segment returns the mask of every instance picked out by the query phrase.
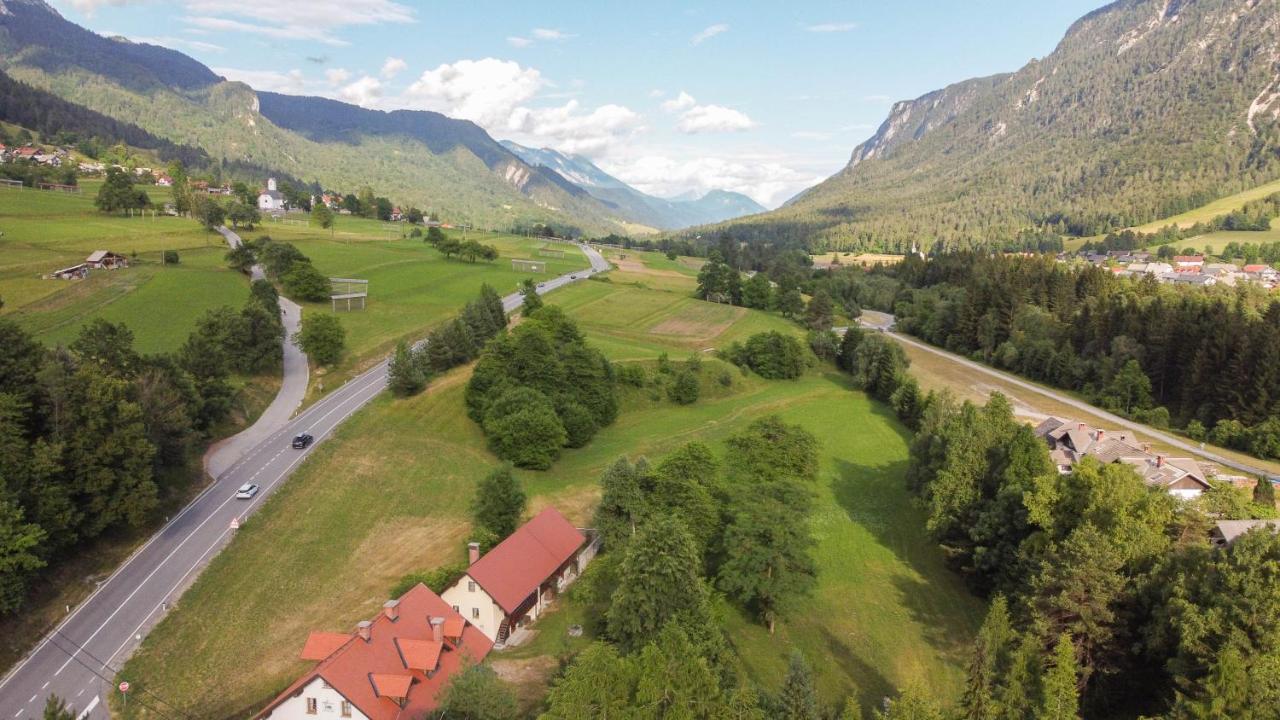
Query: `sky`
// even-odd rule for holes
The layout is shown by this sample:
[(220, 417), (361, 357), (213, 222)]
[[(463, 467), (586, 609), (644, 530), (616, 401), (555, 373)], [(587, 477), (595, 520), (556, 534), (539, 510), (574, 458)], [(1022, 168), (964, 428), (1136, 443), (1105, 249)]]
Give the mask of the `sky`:
[(477, 122), (495, 138), (585, 155), (606, 171), (644, 191), (664, 197), (723, 188), (744, 193), (771, 208), (844, 167), (854, 146), (872, 135), (895, 103), (971, 77), (1010, 71), (1051, 52), (1070, 24), (1104, 0), (924, 0), (820, 2), (581, 2), (423, 2), (409, 0), (51, 0), (67, 18), (97, 32), (170, 47), (198, 59), (219, 74), (261, 90), (332, 97), (371, 108), (432, 110)]

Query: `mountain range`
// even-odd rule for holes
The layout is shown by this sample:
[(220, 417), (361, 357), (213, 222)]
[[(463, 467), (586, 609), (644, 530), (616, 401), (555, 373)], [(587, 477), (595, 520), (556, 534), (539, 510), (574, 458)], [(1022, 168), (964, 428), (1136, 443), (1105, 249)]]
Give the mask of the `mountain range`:
[(384, 113), (329, 99), (259, 92), (242, 83), (227, 81), (194, 59), (168, 48), (98, 35), (68, 21), (42, 0), (0, 0), (0, 71), (25, 84), (179, 146), (197, 148), (211, 157), (214, 166), (266, 168), (329, 189), (352, 191), (367, 185), (397, 202), (440, 213), (442, 217), (503, 229), (541, 223), (563, 233), (642, 233), (725, 219), (739, 204), (746, 213), (763, 209), (738, 196), (710, 196), (687, 206), (677, 203), (669, 209), (656, 197), (650, 206), (621, 190), (613, 200), (608, 192), (567, 180), (550, 164), (529, 162), (496, 141), (477, 125), (433, 112), (402, 110)]
[(813, 246), (903, 249), (914, 243), (955, 246), (1014, 241), (1028, 232), (1086, 236), (1160, 219), (1280, 176), (1280, 13), (1274, 0), (1118, 0), (1074, 22), (1053, 52), (1011, 73), (967, 80), (895, 105), (873, 136), (855, 148), (843, 171), (792, 199), (777, 211), (687, 233), (728, 231), (740, 239), (766, 238)]
[(598, 199), (614, 207), (632, 221), (660, 229), (671, 230), (765, 212), (765, 208), (749, 197), (740, 193), (721, 190), (714, 190), (702, 196), (690, 193), (678, 198), (663, 198), (644, 193), (608, 174), (584, 156), (565, 154), (550, 148), (533, 149), (504, 139), (500, 144), (532, 166), (550, 169)]

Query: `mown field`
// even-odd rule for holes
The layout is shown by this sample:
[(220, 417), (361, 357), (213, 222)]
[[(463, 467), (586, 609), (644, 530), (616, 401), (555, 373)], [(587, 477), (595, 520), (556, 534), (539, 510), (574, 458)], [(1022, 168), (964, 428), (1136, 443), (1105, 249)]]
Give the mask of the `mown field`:
[[(242, 716), (261, 706), (307, 666), (295, 657), (310, 629), (344, 630), (377, 611), (395, 581), (406, 573), (461, 560), (469, 530), (467, 508), (476, 482), (498, 464), (476, 426), (466, 418), (461, 397), (468, 371), (465, 367), (435, 381), (427, 392), (410, 400), (381, 396), (328, 440), (240, 531), (122, 670), (121, 677), (179, 703), (183, 712), (210, 718)], [(635, 389), (627, 392), (619, 419), (581, 450), (568, 451), (547, 473), (518, 472), (532, 500), (531, 511), (552, 502), (573, 520), (587, 523), (598, 498), (597, 477), (618, 455), (660, 457), (688, 440), (701, 439), (722, 450), (722, 440), (756, 418), (775, 412), (814, 431), (822, 440), (822, 468), (815, 528), (821, 582), (813, 597), (772, 636), (749, 619), (730, 614), (730, 636), (752, 674), (769, 688), (779, 685), (791, 647), (801, 647), (817, 669), (822, 697), (831, 702), (856, 691), (868, 707), (908, 677), (926, 677), (943, 697), (956, 698), (962, 681), (961, 647), (970, 640), (984, 610), (944, 567), (903, 487), (907, 437), (896, 421), (832, 370), (816, 369), (797, 381), (765, 381), (708, 358), (701, 369), (706, 395), (695, 406), (679, 407)], [(799, 330), (776, 316), (696, 303), (676, 293), (589, 281), (549, 296), (577, 318), (590, 340), (615, 360), (651, 358), (666, 350), (677, 362), (703, 344), (719, 345), (759, 329)], [(576, 609), (570, 603), (542, 621), (545, 634), (523, 651), (493, 658), (538, 691), (564, 645), (560, 631)], [(699, 328), (696, 336), (651, 333), (654, 327)], [(717, 381), (726, 370), (734, 380), (727, 389)]]
[(1261, 199), (1280, 191), (1280, 179), (1239, 193), (1220, 198), (1203, 206), (1181, 214), (1135, 227), (1136, 231), (1146, 233), (1155, 232), (1166, 226), (1190, 227), (1198, 222), (1206, 222), (1217, 216), (1226, 215), (1252, 201)]
[[(253, 230), (239, 233), (248, 240), (264, 235), (295, 244), (321, 272), (329, 276), (369, 280), (367, 309), (336, 312), (347, 333), (348, 354), (336, 371), (341, 374), (351, 373), (371, 360), (388, 355), (400, 338), (419, 339), (429, 328), (450, 316), (478, 294), (481, 284), (488, 283), (504, 295), (515, 291), (519, 283), (529, 277), (539, 280), (590, 267), (584, 255), (575, 246), (565, 245), (563, 258), (540, 257), (536, 252), (544, 243), (534, 239), (498, 233), (468, 232), (466, 237), (496, 247), (501, 257), (492, 262), (447, 259), (421, 239), (407, 238), (408, 226), (341, 216), (333, 233), (300, 223), (267, 222)], [(513, 271), (512, 258), (541, 260), (546, 263), (546, 273), (540, 274)], [(333, 313), (330, 303), (303, 303), (304, 313)], [(445, 230), (448, 235), (461, 238), (461, 231)]]
[[(149, 214), (143, 217), (104, 216), (92, 207), (97, 184), (86, 181), (82, 193), (73, 195), (32, 190), (0, 189), (0, 248), (0, 290), (5, 312), (47, 344), (68, 343), (83, 325), (96, 316), (126, 323), (134, 330), (137, 350), (148, 353), (174, 350), (184, 341), (196, 318), (208, 309), (224, 305), (239, 306), (247, 296), (247, 282), (221, 262), (226, 249), (221, 236), (204, 230), (191, 220)], [(42, 275), (83, 261), (90, 252), (102, 249), (130, 256), (132, 264), (128, 269), (94, 272), (84, 281), (45, 280)], [(164, 250), (178, 250), (181, 263), (176, 266), (161, 266), (159, 257)]]

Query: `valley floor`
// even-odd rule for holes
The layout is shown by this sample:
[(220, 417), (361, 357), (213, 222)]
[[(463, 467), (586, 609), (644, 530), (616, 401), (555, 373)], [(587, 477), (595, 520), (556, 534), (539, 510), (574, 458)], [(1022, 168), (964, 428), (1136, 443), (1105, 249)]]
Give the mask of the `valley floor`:
[[(344, 630), (376, 611), (401, 576), (462, 560), (469, 533), (468, 507), (475, 483), (499, 463), (462, 407), (466, 368), (437, 379), (425, 394), (405, 400), (384, 395), (355, 416), (315, 453), (239, 532), (125, 666), (119, 676), (204, 718), (242, 717), (264, 704), (306, 667), (296, 656), (310, 629)], [(888, 411), (853, 389), (835, 370), (815, 370), (796, 381), (765, 381), (707, 357), (701, 367), (703, 398), (693, 406), (675, 406), (649, 388), (625, 390), (621, 417), (581, 450), (569, 450), (548, 472), (518, 472), (531, 499), (530, 512), (552, 503), (576, 523), (590, 522), (602, 470), (619, 455), (659, 457), (692, 439), (704, 440), (714, 447), (755, 418), (776, 413), (813, 431), (823, 443), (819, 509), (814, 518), (820, 580), (816, 592), (772, 635), (744, 616), (730, 615), (728, 635), (755, 679), (769, 689), (779, 686), (792, 647), (802, 648), (818, 671), (819, 690), (827, 703), (855, 693), (868, 708), (908, 677), (929, 677), (941, 696), (957, 698), (963, 678), (964, 651), (983, 615), (983, 606), (947, 568), (904, 489), (907, 436)], [(644, 361), (666, 352), (677, 363), (690, 353), (768, 328), (798, 334), (800, 329), (775, 316), (691, 301), (685, 293), (626, 284), (606, 281), (579, 283), (547, 297), (577, 320), (591, 342), (616, 361)], [(540, 634), (530, 646), (492, 660), (521, 668), (526, 703), (536, 703), (561, 652), (587, 640), (561, 634), (575, 609), (569, 602), (540, 622)], [(131, 704), (128, 716), (146, 716)]]

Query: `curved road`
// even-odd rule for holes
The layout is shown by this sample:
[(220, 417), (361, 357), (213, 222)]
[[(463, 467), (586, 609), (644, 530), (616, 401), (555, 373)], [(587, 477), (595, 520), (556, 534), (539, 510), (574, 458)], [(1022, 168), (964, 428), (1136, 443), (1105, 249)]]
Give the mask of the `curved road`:
[(885, 313), (867, 311), (859, 321), (861, 325), (885, 333), (900, 342), (941, 357), (1014, 386), (1034, 392), (1066, 405), (1085, 411), (1094, 416), (1102, 418), (1115, 425), (1144, 434), (1168, 445), (1241, 472), (1274, 479), (1273, 475), (1266, 470), (1201, 448), (1196, 444), (1106, 411), (1079, 399), (1048, 389), (1007, 373), (943, 350), (904, 334), (891, 331), (896, 321), (893, 316)]
[[(0, 718), (40, 718), (47, 695), (55, 694), (64, 699), (84, 718), (107, 718), (106, 703), (120, 665), (213, 556), (230, 540), (233, 522), (243, 523), (291, 472), (347, 418), (379, 394), (387, 384), (386, 360), (331, 392), (296, 417), (272, 429), (261, 420), (248, 430), (263, 437), (246, 449), (232, 441), (215, 450), (210, 465), (227, 464), (212, 484), (131, 556), (0, 682)], [(592, 267), (544, 282), (537, 291), (542, 295), (611, 267), (593, 247), (581, 245)], [(159, 718), (180, 718), (160, 698), (133, 691), (127, 701), (148, 704)], [(307, 450), (291, 450), (289, 439), (305, 430), (315, 436), (315, 443)], [(253, 500), (235, 500), (235, 489), (250, 481), (262, 488)], [(520, 307), (521, 296), (514, 294), (502, 299), (508, 313)]]

